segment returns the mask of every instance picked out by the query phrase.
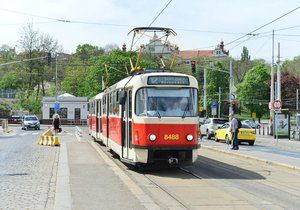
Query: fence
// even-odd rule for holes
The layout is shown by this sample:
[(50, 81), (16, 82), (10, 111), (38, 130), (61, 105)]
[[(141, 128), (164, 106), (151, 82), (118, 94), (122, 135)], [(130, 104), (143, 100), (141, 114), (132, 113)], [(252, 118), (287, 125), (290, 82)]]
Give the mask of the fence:
[(16, 90), (2, 90), (4, 89), (0, 90), (0, 98), (6, 98), (10, 99), (11, 98), (15, 98), (16, 96)]

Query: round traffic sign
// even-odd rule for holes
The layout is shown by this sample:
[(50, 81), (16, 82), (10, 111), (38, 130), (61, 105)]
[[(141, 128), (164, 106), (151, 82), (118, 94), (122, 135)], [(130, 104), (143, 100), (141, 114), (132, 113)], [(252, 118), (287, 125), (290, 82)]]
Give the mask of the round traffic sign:
[(274, 110), (280, 110), (282, 106), (282, 103), (280, 99), (275, 99), (277, 100), (274, 100), (273, 104)]

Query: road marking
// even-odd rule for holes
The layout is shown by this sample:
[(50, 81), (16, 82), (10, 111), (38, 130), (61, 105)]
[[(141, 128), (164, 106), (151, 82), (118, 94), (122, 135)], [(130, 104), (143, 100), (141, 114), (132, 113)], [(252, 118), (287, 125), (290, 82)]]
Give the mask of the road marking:
[(24, 136), (29, 134), (27, 133), (23, 133), (19, 134), (19, 136)]
[(97, 145), (95, 142), (90, 142), (90, 143), (94, 148), (99, 155), (114, 172), (122, 181), (135, 196), (146, 209), (161, 209), (152, 199), (152, 198), (145, 193), (126, 173), (122, 170), (121, 170), (117, 164), (112, 161)]

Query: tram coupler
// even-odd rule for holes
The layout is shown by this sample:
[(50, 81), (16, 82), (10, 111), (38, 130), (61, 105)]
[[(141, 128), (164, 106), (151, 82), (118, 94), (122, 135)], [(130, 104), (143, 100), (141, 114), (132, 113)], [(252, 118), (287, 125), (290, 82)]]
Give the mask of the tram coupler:
[(178, 164), (178, 158), (174, 158), (172, 157), (168, 159), (168, 163), (171, 165)]

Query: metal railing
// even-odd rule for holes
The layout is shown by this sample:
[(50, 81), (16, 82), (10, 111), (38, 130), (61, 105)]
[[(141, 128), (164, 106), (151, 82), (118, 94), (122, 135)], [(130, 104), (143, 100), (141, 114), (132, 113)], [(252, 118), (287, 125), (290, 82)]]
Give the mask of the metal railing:
[(77, 126), (75, 126), (75, 135), (77, 138), (81, 138), (83, 136), (83, 132), (82, 129)]

